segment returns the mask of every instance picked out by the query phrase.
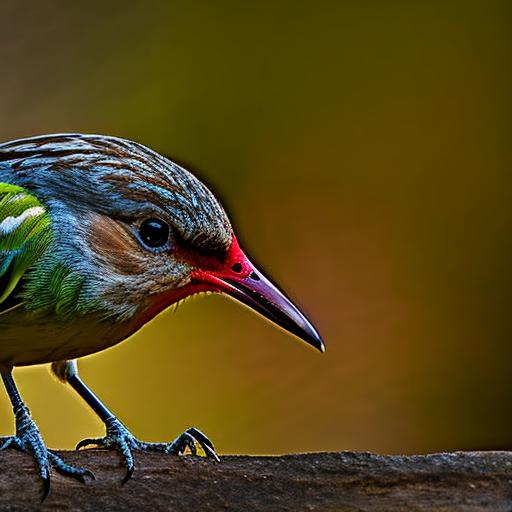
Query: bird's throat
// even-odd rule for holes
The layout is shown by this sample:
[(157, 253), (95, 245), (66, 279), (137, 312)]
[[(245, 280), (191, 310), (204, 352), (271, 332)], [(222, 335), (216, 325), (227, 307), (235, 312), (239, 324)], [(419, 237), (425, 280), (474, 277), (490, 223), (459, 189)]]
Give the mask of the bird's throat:
[(186, 298), (199, 293), (218, 291), (215, 288), (207, 283), (190, 283), (176, 289), (167, 291), (149, 298), (149, 306), (133, 317), (133, 332), (134, 332), (150, 321), (160, 313), (171, 306)]

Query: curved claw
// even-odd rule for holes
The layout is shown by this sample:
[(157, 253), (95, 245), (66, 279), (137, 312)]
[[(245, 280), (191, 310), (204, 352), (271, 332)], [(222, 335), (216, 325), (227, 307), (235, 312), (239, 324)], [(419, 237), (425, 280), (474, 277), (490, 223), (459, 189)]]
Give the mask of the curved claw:
[(186, 432), (192, 435), (200, 444), (205, 445), (209, 447), (214, 451), (214, 447), (212, 443), (205, 434), (198, 429), (194, 427), (190, 427)]
[(187, 430), (187, 433), (191, 434), (196, 440), (198, 442), (205, 453), (209, 458), (213, 458), (216, 462), (220, 462), (220, 458), (218, 456), (216, 452), (213, 444), (206, 435), (196, 428), (192, 427)]
[(202, 448), (208, 458), (211, 458), (220, 463), (220, 459), (216, 453), (213, 445), (209, 439), (200, 431), (196, 428), (193, 427), (188, 429), (179, 436), (171, 443), (166, 447), (166, 453), (175, 454), (183, 454), (184, 450), (188, 447), (193, 455), (196, 455), (197, 451), (196, 447), (196, 443)]
[(133, 464), (132, 466), (127, 468), (127, 471), (125, 476), (123, 480), (122, 481), (122, 485), (126, 484), (131, 478), (133, 475), (135, 468)]
[(126, 474), (122, 482), (123, 485), (131, 478), (134, 472), (135, 468), (133, 456), (130, 445), (125, 439), (121, 438), (118, 442), (116, 447), (118, 451), (120, 451), (123, 457), (127, 470)]
[(95, 474), (91, 471), (86, 469), (83, 469), (84, 473), (77, 478), (83, 483), (86, 483), (85, 477), (88, 477), (92, 479), (92, 480), (96, 480)]
[(51, 481), (49, 473), (46, 477), (42, 477), (43, 487), (43, 493), (41, 501), (43, 503), (48, 496), (50, 491), (51, 485)]
[(202, 447), (206, 454), (208, 458), (212, 458), (213, 459), (217, 462), (220, 463), (220, 459), (219, 457), (214, 450), (207, 446), (202, 446)]
[(76, 445), (75, 450), (79, 450), (87, 446), (91, 446), (94, 447), (99, 448), (103, 447), (104, 443), (104, 439), (100, 438), (87, 438), (82, 440)]

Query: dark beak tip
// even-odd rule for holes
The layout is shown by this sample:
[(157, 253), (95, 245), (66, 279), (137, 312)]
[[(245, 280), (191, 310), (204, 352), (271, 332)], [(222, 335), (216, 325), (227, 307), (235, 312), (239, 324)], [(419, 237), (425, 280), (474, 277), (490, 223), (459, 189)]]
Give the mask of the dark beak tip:
[(324, 343), (320, 336), (318, 336), (313, 338), (308, 342), (321, 353), (325, 353), (326, 348)]
[(307, 330), (303, 330), (303, 335), (299, 337), (308, 344), (319, 351), (321, 353), (325, 353), (326, 348), (322, 338), (315, 328), (309, 325)]

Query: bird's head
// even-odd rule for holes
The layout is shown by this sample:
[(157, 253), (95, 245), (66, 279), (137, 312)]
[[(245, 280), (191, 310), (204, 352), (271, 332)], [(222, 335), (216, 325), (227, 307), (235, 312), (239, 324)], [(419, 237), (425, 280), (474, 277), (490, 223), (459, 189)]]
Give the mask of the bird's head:
[[(241, 302), (321, 351), (325, 348), (319, 334), (291, 300), (258, 270), (241, 248), (224, 209), (205, 185), (181, 166), (139, 144), (119, 138), (73, 134), (39, 137), (17, 141), (0, 147), (0, 160), (7, 163), (18, 184), (32, 190), (48, 208), (51, 219), (53, 242), (31, 277), (28, 288), (36, 304), (45, 298), (61, 310), (77, 312), (101, 311), (106, 318), (132, 322), (139, 327), (169, 306), (191, 295), (202, 292), (223, 293)], [(54, 290), (51, 298), (47, 289)]]

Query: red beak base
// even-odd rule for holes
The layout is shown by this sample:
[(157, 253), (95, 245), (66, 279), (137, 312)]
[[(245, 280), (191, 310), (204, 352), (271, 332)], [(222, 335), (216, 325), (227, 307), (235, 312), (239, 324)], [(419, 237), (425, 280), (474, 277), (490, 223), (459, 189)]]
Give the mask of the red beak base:
[(202, 269), (196, 269), (191, 272), (192, 284), (205, 285), (212, 290), (224, 293), (246, 305), (277, 325), (301, 339), (321, 352), (325, 352), (325, 346), (318, 332), (293, 302), (269, 280), (252, 264), (239, 247), (236, 238), (234, 238), (228, 257), (221, 267), (210, 270)]

